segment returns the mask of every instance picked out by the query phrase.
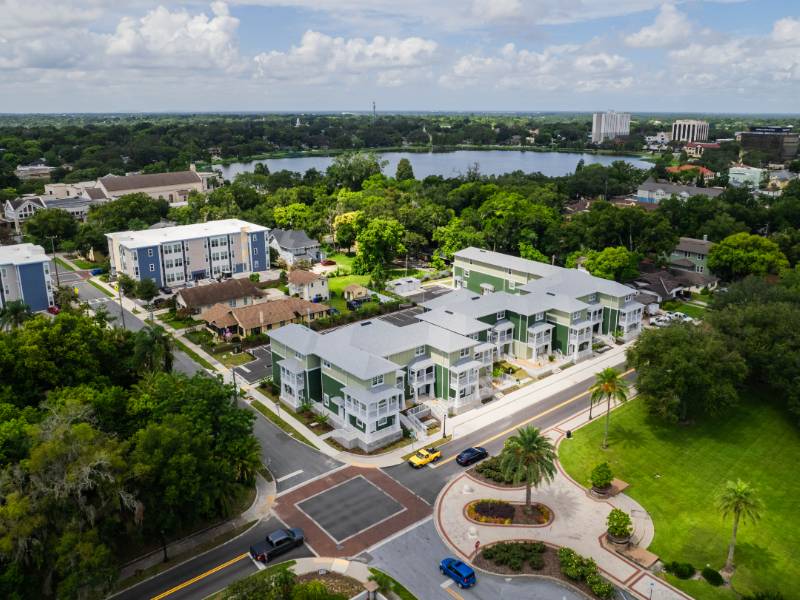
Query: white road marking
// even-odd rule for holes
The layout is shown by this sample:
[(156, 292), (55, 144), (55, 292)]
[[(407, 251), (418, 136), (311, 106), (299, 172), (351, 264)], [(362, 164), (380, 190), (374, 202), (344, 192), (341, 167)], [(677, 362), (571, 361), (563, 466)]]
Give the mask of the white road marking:
[(299, 475), (305, 472), (301, 469), (288, 474), (276, 479), (277, 484), (287, 480)]
[(267, 566), (266, 564), (254, 559), (251, 555), (249, 557), (251, 561), (258, 570), (264, 570), (268, 567)]
[(252, 372), (247, 367), (243, 366), (239, 366), (239, 369), (248, 373)]
[(443, 589), (447, 588), (453, 585), (453, 583), (454, 583), (452, 579), (448, 578), (439, 585)]

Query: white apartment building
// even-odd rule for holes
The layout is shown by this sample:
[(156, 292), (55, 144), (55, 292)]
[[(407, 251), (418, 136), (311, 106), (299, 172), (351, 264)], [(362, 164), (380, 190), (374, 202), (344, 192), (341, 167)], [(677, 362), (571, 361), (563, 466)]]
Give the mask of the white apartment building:
[(630, 133), (630, 113), (619, 113), (612, 111), (600, 113), (593, 113), (591, 141), (594, 143), (601, 143), (605, 140), (609, 139), (613, 139), (620, 136), (628, 136)]
[(237, 219), (227, 219), (194, 224), (139, 231), (126, 231), (107, 234), (112, 276), (123, 272), (137, 281), (146, 278), (153, 279), (158, 286), (182, 286), (189, 282), (204, 279), (267, 271), (270, 267), (267, 242), (268, 228)]
[(703, 142), (708, 140), (709, 128), (708, 122), (699, 120), (679, 119), (674, 122), (672, 126), (672, 140), (683, 142)]

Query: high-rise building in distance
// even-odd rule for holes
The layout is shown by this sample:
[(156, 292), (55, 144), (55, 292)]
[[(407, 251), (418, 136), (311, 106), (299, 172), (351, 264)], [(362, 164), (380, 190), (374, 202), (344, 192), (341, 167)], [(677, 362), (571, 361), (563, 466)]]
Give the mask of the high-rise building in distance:
[(699, 120), (679, 119), (674, 122), (672, 126), (672, 140), (683, 142), (702, 142), (708, 140), (709, 128), (708, 122)]
[(630, 113), (619, 113), (612, 111), (593, 114), (591, 139), (593, 143), (600, 143), (607, 139), (613, 139), (620, 136), (627, 136), (630, 132)]

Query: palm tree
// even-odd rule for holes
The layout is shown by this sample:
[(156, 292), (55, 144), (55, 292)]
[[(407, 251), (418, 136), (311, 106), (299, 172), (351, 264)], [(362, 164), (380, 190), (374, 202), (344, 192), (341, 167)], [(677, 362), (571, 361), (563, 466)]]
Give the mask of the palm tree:
[(13, 329), (19, 326), (32, 315), (29, 307), (23, 300), (14, 300), (6, 303), (0, 310), (0, 329)]
[(553, 480), (556, 472), (556, 452), (550, 440), (540, 433), (538, 429), (532, 426), (527, 426), (518, 430), (517, 434), (508, 438), (500, 455), (500, 468), (506, 478), (511, 479), (516, 486), (524, 480), (526, 487), (526, 511), (531, 512), (531, 489), (544, 481), (549, 482)]
[(732, 572), (734, 565), (734, 557), (738, 526), (740, 518), (755, 523), (760, 517), (760, 512), (762, 505), (756, 490), (747, 483), (737, 479), (735, 483), (731, 481), (727, 482), (725, 488), (718, 498), (718, 507), (724, 519), (729, 515), (733, 515), (733, 530), (724, 571)]
[(602, 447), (607, 449), (607, 444), (610, 416), (611, 400), (615, 400), (620, 403), (625, 403), (628, 399), (628, 393), (629, 385), (627, 381), (622, 378), (620, 372), (613, 368), (608, 367), (596, 375), (595, 383), (589, 389), (591, 394), (590, 399), (590, 413), (589, 417), (591, 420), (591, 411), (594, 404), (598, 404), (605, 400), (607, 404), (605, 427), (605, 432)]
[(158, 371), (171, 372), (173, 364), (173, 344), (171, 336), (167, 334), (163, 327), (157, 326), (148, 326), (136, 332), (134, 339), (134, 361), (140, 372), (151, 372)]

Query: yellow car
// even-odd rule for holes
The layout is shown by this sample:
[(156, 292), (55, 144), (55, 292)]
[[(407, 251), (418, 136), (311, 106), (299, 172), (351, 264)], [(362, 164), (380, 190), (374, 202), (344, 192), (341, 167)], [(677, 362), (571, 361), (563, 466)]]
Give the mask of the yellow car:
[(408, 463), (414, 468), (421, 468), (429, 463), (438, 461), (441, 457), (441, 451), (431, 446), (430, 448), (418, 450), (416, 454), (409, 458)]

